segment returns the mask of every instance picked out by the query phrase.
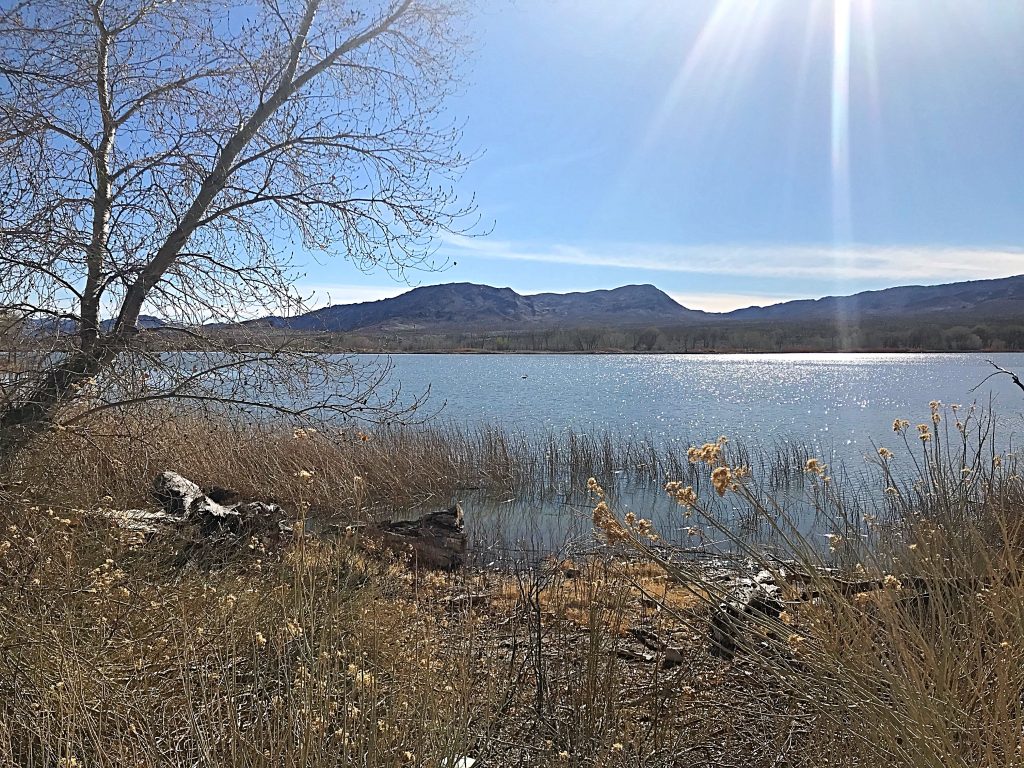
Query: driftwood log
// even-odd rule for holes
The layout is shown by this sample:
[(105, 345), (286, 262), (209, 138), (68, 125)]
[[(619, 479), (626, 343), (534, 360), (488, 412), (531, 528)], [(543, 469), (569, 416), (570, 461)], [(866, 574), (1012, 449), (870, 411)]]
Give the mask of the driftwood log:
[[(111, 510), (104, 512), (105, 516), (123, 527), (148, 534), (155, 534), (168, 529), (194, 526), (200, 536), (211, 537), (220, 534), (230, 534), (236, 536), (279, 535), (290, 532), (284, 510), (276, 504), (260, 502), (238, 502), (224, 504), (211, 498), (199, 485), (174, 472), (167, 471), (159, 474), (154, 481), (152, 493), (160, 508), (156, 510), (146, 509)], [(222, 499), (226, 497), (220, 488), (215, 495)]]
[[(174, 472), (162, 472), (155, 478), (153, 489), (153, 495), (169, 518), (182, 521), (197, 526), (201, 535), (208, 536), (225, 533), (241, 536), (275, 535), (289, 531), (284, 510), (276, 504), (255, 501), (231, 503), (227, 505), (219, 503), (209, 496), (195, 483)], [(218, 489), (218, 496), (223, 497), (222, 489)]]
[[(754, 626), (769, 627), (779, 620), (784, 607), (779, 581), (794, 587), (796, 601), (813, 601), (825, 595), (841, 595), (850, 599), (857, 595), (888, 589), (884, 578), (849, 579), (839, 572), (824, 568), (809, 572), (792, 561), (775, 560), (777, 568), (762, 571), (752, 578), (736, 578), (727, 589), (727, 597), (712, 615), (710, 631), (711, 653), (729, 660), (746, 645), (746, 637)], [(926, 611), (935, 592), (946, 594), (974, 593), (991, 585), (991, 580), (976, 578), (937, 580), (905, 574), (897, 579), (903, 594), (900, 600), (918, 610)]]
[(457, 503), (448, 509), (432, 512), (413, 520), (387, 522), (369, 526), (363, 530), (364, 540), (371, 542), (377, 547), (383, 547), (399, 555), (408, 557), (414, 567), (450, 571), (459, 569), (464, 565), (467, 548), (467, 539), (464, 527), (463, 510)]
[[(197, 484), (175, 472), (165, 471), (155, 477), (152, 493), (161, 509), (108, 510), (103, 514), (121, 527), (151, 535), (170, 530), (191, 532), (188, 546), (183, 550), (188, 558), (202, 552), (205, 560), (218, 549), (226, 551), (234, 544), (248, 543), (251, 537), (279, 540), (293, 533), (286, 512), (277, 504), (255, 501), (240, 501), (237, 493), (218, 487), (205, 491)], [(467, 548), (462, 508), (457, 504), (447, 509), (429, 513), (417, 519), (377, 523), (360, 527), (360, 541), (375, 551), (388, 550), (409, 559), (414, 566), (427, 569), (456, 570), (464, 564)], [(321, 531), (326, 534), (337, 531), (336, 525)]]

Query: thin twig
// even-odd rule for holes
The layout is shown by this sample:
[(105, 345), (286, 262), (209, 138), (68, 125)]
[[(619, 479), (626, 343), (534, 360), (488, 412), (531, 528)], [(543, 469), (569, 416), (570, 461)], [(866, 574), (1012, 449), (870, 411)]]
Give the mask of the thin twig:
[(1024, 391), (1024, 384), (1017, 374), (998, 365), (993, 360), (986, 361), (997, 370), (987, 376), (977, 385), (968, 391), (974, 392), (990, 379), (1001, 374), (1009, 375), (1015, 385)]

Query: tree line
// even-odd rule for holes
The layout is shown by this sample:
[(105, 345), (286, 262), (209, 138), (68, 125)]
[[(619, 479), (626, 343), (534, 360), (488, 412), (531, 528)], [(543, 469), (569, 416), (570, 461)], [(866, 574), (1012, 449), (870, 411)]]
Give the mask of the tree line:
[(870, 319), (851, 326), (833, 322), (725, 322), (687, 326), (616, 328), (590, 326), (566, 328), (554, 327), (512, 331), (363, 331), (344, 333), (301, 334), (302, 344), (318, 351), (413, 352), (449, 352), (453, 351), (589, 353), (600, 352), (683, 353), (744, 352), (761, 353), (865, 351), (999, 352), (1024, 350), (1024, 318), (986, 318), (982, 320), (954, 317), (939, 321), (934, 317), (904, 319)]

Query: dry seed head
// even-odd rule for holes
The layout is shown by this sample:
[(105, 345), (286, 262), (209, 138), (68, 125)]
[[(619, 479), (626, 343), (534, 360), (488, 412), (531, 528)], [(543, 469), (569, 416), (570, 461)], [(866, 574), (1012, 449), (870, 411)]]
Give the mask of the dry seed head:
[(682, 482), (678, 481), (671, 481), (665, 484), (665, 492), (671, 497), (681, 506), (685, 507), (687, 511), (687, 515), (697, 505), (698, 497), (692, 486), (684, 486)]
[(712, 472), (711, 479), (712, 485), (719, 496), (724, 496), (732, 481), (731, 470), (727, 467), (718, 467)]
[(820, 476), (824, 474), (827, 468), (818, 458), (811, 458), (807, 460), (804, 469), (805, 472), (817, 474)]
[(692, 447), (688, 449), (687, 456), (690, 463), (704, 463), (710, 466), (716, 465), (721, 462), (721, 450), (726, 441), (725, 438), (720, 438), (718, 442), (712, 443), (706, 443), (700, 447)]

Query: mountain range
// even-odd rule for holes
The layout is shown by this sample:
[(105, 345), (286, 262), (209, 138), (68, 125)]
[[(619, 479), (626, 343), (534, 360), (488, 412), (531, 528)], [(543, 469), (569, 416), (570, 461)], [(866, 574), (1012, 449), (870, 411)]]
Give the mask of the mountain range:
[(927, 286), (904, 286), (843, 296), (791, 301), (763, 307), (751, 307), (720, 314), (688, 309), (651, 284), (629, 285), (613, 289), (561, 294), (551, 293), (520, 295), (511, 289), (466, 283), (455, 283), (418, 287), (396, 297), (370, 302), (333, 305), (289, 318), (273, 316), (249, 322), (258, 326), (309, 332), (392, 331), (522, 331), (534, 328), (680, 326), (728, 322), (809, 322), (840, 318), (887, 319), (963, 316), (1024, 318), (1024, 275), (1011, 277)]

